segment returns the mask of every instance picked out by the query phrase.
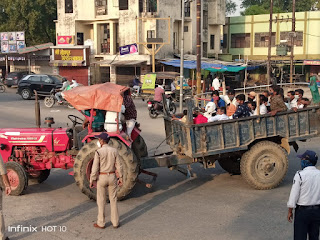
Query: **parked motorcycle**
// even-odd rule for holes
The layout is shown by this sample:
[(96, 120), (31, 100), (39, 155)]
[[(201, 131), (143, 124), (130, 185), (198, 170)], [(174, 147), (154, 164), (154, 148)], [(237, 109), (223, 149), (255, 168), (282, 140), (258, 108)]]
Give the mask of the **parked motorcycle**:
[[(158, 117), (158, 115), (163, 114), (163, 103), (158, 102), (153, 100), (149, 100), (148, 103), (149, 116), (154, 119)], [(167, 95), (166, 103), (169, 110), (169, 112), (171, 115), (176, 113), (176, 107), (173, 101), (173, 99), (171, 95)]]
[[(57, 101), (56, 97), (55, 96), (56, 91), (57, 90), (53, 89), (50, 91), (50, 95), (45, 97), (44, 102), (45, 106), (49, 108), (53, 107)], [(74, 109), (74, 107), (64, 99), (63, 99), (61, 104), (58, 105), (62, 105), (66, 106), (71, 109)]]

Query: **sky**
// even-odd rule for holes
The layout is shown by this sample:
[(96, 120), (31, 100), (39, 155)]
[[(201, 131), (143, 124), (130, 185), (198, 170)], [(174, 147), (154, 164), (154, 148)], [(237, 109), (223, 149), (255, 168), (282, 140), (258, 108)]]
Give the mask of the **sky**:
[(235, 13), (230, 15), (231, 16), (240, 16), (240, 12), (242, 11), (240, 8), (241, 2), (243, 1), (239, 0), (234, 0), (234, 3), (235, 1), (238, 6), (237, 9)]

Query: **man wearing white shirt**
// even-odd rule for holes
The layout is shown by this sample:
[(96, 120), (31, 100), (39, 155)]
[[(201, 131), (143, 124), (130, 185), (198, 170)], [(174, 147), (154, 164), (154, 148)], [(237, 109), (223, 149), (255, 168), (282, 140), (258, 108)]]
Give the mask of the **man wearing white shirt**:
[(229, 118), (226, 114), (226, 108), (224, 107), (219, 108), (217, 110), (217, 114), (215, 116), (208, 119), (208, 122), (211, 122), (225, 120), (229, 120)]
[(289, 97), (289, 108), (288, 108), (289, 110), (293, 109), (293, 110), (298, 108), (297, 102), (297, 98), (295, 97), (295, 93), (294, 91), (289, 91), (287, 94), (288, 99)]
[(215, 75), (215, 77), (213, 81), (212, 80), (212, 84), (213, 90), (218, 90), (219, 92), (220, 88), (220, 82), (217, 75)]
[[(260, 101), (261, 105), (260, 106), (260, 110), (259, 115), (263, 115), (268, 113), (267, 107), (268, 101), (268, 97), (267, 99), (264, 95), (260, 95)], [(256, 108), (253, 115), (255, 116), (258, 115), (257, 109), (258, 110), (257, 108)]]
[(287, 204), (288, 210), (288, 216), (287, 218), (289, 222), (292, 222), (293, 216), (293, 209), (295, 209), (294, 224), (294, 240), (306, 240), (308, 235), (310, 240), (319, 240), (320, 212), (320, 171), (315, 166), (317, 162), (318, 158), (317, 154), (313, 151), (308, 150), (303, 154), (298, 156), (301, 160), (301, 165), (302, 171), (299, 171), (295, 174), (292, 187), (290, 194), (289, 200)]

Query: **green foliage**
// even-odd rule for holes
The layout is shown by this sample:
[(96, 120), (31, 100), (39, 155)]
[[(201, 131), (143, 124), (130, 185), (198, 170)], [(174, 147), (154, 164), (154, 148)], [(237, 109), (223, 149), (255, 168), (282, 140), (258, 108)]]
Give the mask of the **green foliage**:
[(57, 0), (0, 0), (0, 32), (7, 31), (25, 31), (26, 37), (26, 43), (28, 46), (33, 45), (49, 42), (55, 42), (55, 24), (53, 21), (57, 19)]
[[(244, 15), (263, 14), (269, 13), (270, 11), (270, 0), (242, 0), (241, 7), (246, 9), (240, 14)], [(276, 13), (292, 12), (292, 0), (274, 0), (273, 7), (273, 12)], [(316, 5), (320, 1), (316, 0), (299, 0), (301, 1), (296, 0), (296, 12), (309, 11), (315, 10)]]
[(236, 11), (237, 5), (234, 1), (230, 0), (226, 0), (226, 14), (229, 14), (227, 15), (234, 13)]

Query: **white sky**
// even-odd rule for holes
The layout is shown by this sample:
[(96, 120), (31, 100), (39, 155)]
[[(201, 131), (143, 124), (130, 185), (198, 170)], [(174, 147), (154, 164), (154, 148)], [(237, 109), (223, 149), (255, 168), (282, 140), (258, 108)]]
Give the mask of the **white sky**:
[(235, 13), (230, 15), (231, 16), (240, 16), (240, 11), (241, 13), (242, 9), (240, 9), (240, 6), (242, 1), (240, 0), (232, 0), (238, 5), (237, 10)]

